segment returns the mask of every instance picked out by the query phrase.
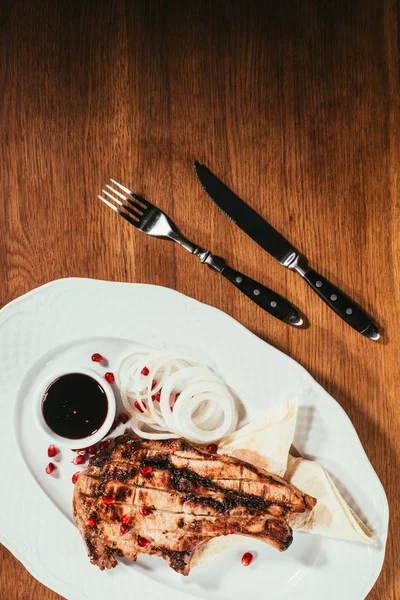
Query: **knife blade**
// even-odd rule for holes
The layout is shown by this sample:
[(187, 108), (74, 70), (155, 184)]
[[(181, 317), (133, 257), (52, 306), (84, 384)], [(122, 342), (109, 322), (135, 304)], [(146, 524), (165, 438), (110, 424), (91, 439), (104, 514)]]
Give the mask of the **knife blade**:
[(338, 288), (308, 266), (306, 258), (287, 240), (262, 217), (230, 189), (205, 166), (196, 161), (194, 165), (197, 176), (204, 190), (214, 203), (237, 225), (264, 249), (284, 266), (298, 273), (333, 311), (358, 332), (370, 339), (375, 340), (379, 339), (380, 335), (377, 327), (366, 313), (353, 301)]
[(196, 173), (204, 190), (217, 206), (237, 225), (264, 249), (280, 262), (283, 266), (289, 266), (299, 254), (297, 250), (278, 232), (268, 223), (253, 209), (234, 193), (205, 166), (197, 162), (194, 163)]

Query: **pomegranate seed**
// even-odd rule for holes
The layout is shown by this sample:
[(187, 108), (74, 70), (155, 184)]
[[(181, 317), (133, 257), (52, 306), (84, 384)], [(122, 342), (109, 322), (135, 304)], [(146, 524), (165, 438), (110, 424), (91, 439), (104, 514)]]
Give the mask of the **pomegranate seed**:
[(99, 448), (101, 450), (105, 449), (111, 442), (111, 440), (109, 439), (107, 440), (106, 440), (100, 443)]
[(100, 363), (104, 361), (104, 357), (100, 354), (98, 353), (94, 353), (91, 358), (92, 361), (94, 362), (98, 362)]
[(139, 536), (138, 537), (138, 543), (140, 547), (145, 547), (149, 545), (149, 540), (143, 537)]
[(158, 401), (158, 402), (160, 401), (161, 393), (160, 391), (158, 392), (154, 395), (152, 397), (153, 401)]
[(119, 535), (122, 536), (129, 530), (129, 525), (124, 523), (120, 525), (119, 531)]
[(58, 452), (58, 450), (54, 445), (50, 445), (48, 448), (48, 452), (47, 450), (48, 457), (52, 458), (56, 456)]
[(151, 509), (145, 506), (141, 506), (139, 510), (140, 510), (140, 514), (144, 516), (147, 516), (152, 513)]
[(80, 472), (77, 472), (73, 474), (72, 479), (72, 483), (75, 484), (76, 484), (77, 481), (80, 475)]
[(143, 410), (140, 405), (138, 401), (135, 401), (134, 405), (139, 411), (139, 412), (143, 413)]
[(120, 413), (119, 418), (119, 419), (123, 424), (127, 423), (130, 417), (125, 413)]
[(89, 527), (94, 527), (97, 523), (96, 519), (92, 518), (90, 518), (86, 520), (85, 524)]
[(241, 561), (244, 566), (249, 566), (253, 560), (253, 554), (249, 552), (246, 552), (242, 557)]
[(210, 444), (206, 447), (206, 451), (212, 453), (216, 452), (217, 450), (217, 445), (215, 444)]
[(87, 452), (87, 450), (85, 449), (79, 449), (78, 451), (77, 449), (77, 454), (81, 456), (85, 456)]
[(142, 369), (141, 374), (145, 376), (147, 376), (149, 374), (149, 370), (146, 366)]
[(103, 501), (106, 505), (110, 505), (115, 503), (116, 501), (117, 500), (113, 497), (107, 496), (103, 496)]
[(47, 474), (51, 474), (56, 468), (56, 467), (51, 461), (46, 467), (45, 471), (46, 471)]
[(97, 446), (95, 445), (90, 445), (87, 450), (89, 455), (92, 456), (97, 453)]
[(113, 384), (115, 382), (115, 378), (113, 373), (111, 372), (106, 372), (104, 377), (108, 383)]
[(153, 468), (151, 466), (147, 465), (143, 466), (141, 466), (140, 469), (141, 474), (147, 476), (145, 475), (149, 475), (153, 472)]
[(157, 383), (157, 382), (156, 380), (152, 380), (152, 384), (151, 389), (154, 389), (156, 387)]
[(126, 514), (122, 516), (121, 519), (122, 524), (129, 525), (131, 521), (132, 518), (130, 514)]
[(78, 454), (73, 460), (72, 463), (76, 465), (80, 465), (85, 464), (86, 461), (84, 456), (82, 456)]

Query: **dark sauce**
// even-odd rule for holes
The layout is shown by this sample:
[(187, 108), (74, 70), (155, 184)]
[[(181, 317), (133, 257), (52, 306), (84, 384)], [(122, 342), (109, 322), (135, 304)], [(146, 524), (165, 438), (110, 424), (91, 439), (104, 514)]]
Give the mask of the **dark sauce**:
[(88, 375), (77, 373), (70, 373), (55, 380), (48, 388), (43, 396), (42, 408), (44, 419), (53, 432), (63, 437), (71, 439), (78, 439), (87, 437), (96, 433), (103, 424), (107, 416), (108, 404), (105, 391), (97, 381)]

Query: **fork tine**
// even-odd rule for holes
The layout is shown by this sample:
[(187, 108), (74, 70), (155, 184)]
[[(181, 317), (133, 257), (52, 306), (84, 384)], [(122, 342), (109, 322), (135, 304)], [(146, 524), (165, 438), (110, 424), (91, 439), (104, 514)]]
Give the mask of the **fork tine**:
[(110, 186), (111, 185), (106, 184), (106, 187), (120, 197), (121, 199), (126, 200), (126, 195), (123, 194), (117, 190), (116, 190)]
[[(146, 210), (145, 209), (144, 207), (140, 206), (140, 204), (135, 202), (131, 199), (127, 197), (117, 190), (116, 190), (107, 184), (106, 183), (106, 187), (116, 194), (121, 198), (132, 205), (134, 207), (139, 211), (142, 213)], [(110, 196), (110, 194), (104, 190), (103, 191), (103, 192)], [(117, 200), (113, 197), (111, 196), (116, 202)], [(119, 200), (118, 203), (120, 203)]]
[(116, 206), (112, 204), (106, 199), (99, 195), (98, 196), (99, 199), (113, 210), (118, 213), (118, 210)]
[(137, 227), (140, 220), (136, 216), (136, 220), (129, 215), (125, 213), (119, 209), (114, 205), (104, 198), (98, 194), (98, 198), (109, 207), (116, 212), (134, 226)]
[(117, 198), (116, 198), (111, 194), (105, 190), (103, 188), (103, 193), (104, 193), (115, 202), (117, 203), (124, 209), (130, 213), (137, 218), (143, 217), (143, 213), (136, 209), (136, 207), (132, 208), (122, 202)]
[(155, 206), (151, 204), (150, 201), (146, 200), (141, 196), (133, 192), (132, 191), (132, 196), (140, 203), (144, 205), (147, 209)]
[(110, 180), (127, 194), (131, 195), (132, 197), (137, 198), (142, 204), (143, 202), (144, 207), (147, 208), (149, 207), (149, 203), (139, 196), (127, 188), (123, 186), (123, 185), (112, 179), (110, 179)]
[(122, 206), (124, 206), (122, 202), (117, 198), (116, 198), (111, 194), (105, 190), (103, 189), (102, 191), (110, 198), (119, 205)]
[(126, 193), (132, 195), (132, 191), (125, 187), (124, 186), (113, 179), (110, 178), (111, 181)]

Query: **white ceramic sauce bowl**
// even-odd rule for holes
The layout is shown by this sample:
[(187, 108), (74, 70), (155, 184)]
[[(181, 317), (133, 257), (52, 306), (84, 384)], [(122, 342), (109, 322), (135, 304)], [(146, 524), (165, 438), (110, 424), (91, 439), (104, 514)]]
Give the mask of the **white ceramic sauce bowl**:
[[(58, 370), (54, 371), (45, 377), (35, 388), (32, 393), (33, 403), (33, 412), (34, 418), (38, 426), (46, 437), (54, 444), (60, 447), (74, 449), (85, 448), (98, 442), (107, 435), (114, 421), (116, 410), (116, 399), (112, 387), (105, 379), (92, 369), (78, 367), (65, 370)], [(101, 427), (92, 435), (82, 438), (67, 438), (59, 435), (52, 430), (46, 422), (43, 413), (43, 400), (46, 392), (53, 382), (61, 377), (73, 373), (87, 375), (97, 382), (103, 389), (106, 395), (108, 409), (106, 417)]]

